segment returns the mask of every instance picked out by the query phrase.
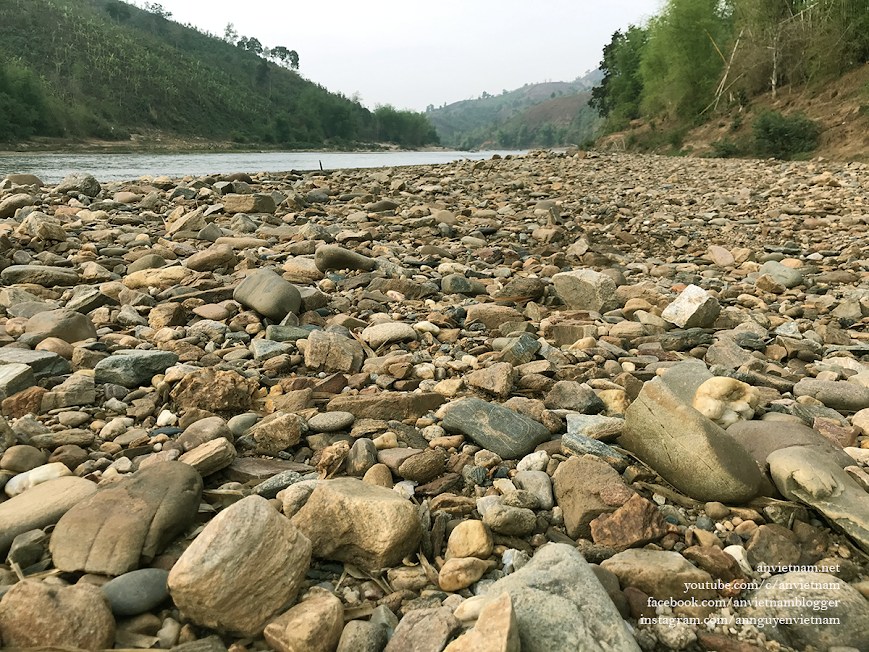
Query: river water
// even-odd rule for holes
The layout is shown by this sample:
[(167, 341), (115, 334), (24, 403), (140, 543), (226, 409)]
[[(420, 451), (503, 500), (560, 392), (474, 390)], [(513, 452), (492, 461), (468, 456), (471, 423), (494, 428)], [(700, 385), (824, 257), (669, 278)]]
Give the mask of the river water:
[(435, 151), (431, 152), (293, 152), (162, 154), (137, 153), (133, 154), (0, 154), (0, 179), (11, 173), (28, 173), (36, 175), (46, 184), (57, 183), (70, 172), (87, 172), (96, 177), (99, 182), (135, 180), (144, 175), (179, 177), (187, 175), (199, 176), (240, 172), (280, 172), (294, 170), (337, 169), (346, 168), (371, 168), (444, 163), (465, 159), (479, 160), (491, 158), (495, 153), (521, 155), (523, 151), (488, 151), (480, 152)]

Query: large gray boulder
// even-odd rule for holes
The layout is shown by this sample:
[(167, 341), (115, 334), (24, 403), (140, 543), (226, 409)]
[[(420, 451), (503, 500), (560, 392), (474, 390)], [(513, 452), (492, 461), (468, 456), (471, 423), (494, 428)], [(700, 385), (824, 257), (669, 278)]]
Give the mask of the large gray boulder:
[(298, 289), (291, 283), (284, 279), (271, 269), (263, 268), (246, 277), (236, 288), (233, 293), (233, 299), (237, 301), (246, 307), (257, 311), (262, 315), (276, 321), (281, 321), (290, 313), (298, 313), (301, 305), (301, 296)]
[(506, 593), (511, 596), (523, 652), (638, 652), (640, 649), (612, 601), (590, 566), (574, 547), (563, 544), (548, 544), (537, 551), (531, 562), (518, 571), (492, 584), (486, 594), (493, 602)]
[(752, 456), (721, 428), (678, 397), (666, 384), (656, 379), (645, 384), (638, 397), (626, 411), (623, 434), (618, 441), (622, 446), (638, 456), (675, 487), (694, 499), (705, 502), (744, 503), (756, 496), (761, 486), (762, 476)]

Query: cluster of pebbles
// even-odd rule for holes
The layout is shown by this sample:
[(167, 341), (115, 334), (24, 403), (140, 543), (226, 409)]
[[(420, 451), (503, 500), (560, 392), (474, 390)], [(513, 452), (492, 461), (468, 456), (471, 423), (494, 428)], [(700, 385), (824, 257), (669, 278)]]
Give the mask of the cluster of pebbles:
[(9, 175), (0, 184), (0, 557), (0, 640), (5, 647), (156, 648), (192, 652), (460, 652), (869, 651), (869, 238), (869, 182), (864, 164), (797, 163), (536, 152), (519, 157), (389, 169), (219, 175), (103, 183), (81, 172), (48, 187), (32, 175)]

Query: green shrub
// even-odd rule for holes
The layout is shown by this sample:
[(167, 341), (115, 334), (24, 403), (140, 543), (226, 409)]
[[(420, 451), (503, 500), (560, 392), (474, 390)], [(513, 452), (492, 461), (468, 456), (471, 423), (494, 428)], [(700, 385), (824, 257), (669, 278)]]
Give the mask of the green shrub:
[(819, 125), (800, 112), (786, 116), (776, 111), (767, 111), (756, 118), (752, 126), (756, 150), (759, 155), (770, 156), (781, 159), (789, 159), (795, 154), (813, 151), (817, 146), (820, 130)]
[(736, 157), (741, 153), (739, 147), (734, 143), (728, 139), (723, 139), (712, 143), (712, 150), (713, 148), (712, 156), (716, 158), (725, 158)]

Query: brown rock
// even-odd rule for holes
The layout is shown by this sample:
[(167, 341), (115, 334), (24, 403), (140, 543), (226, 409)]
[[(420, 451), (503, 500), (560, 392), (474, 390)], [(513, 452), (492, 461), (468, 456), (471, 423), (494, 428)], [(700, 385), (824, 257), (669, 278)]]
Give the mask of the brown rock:
[(436, 409), (445, 401), (444, 397), (436, 393), (416, 393), (382, 392), (377, 394), (339, 395), (329, 401), (327, 411), (341, 411), (353, 413), (357, 419), (400, 420), (411, 418), (419, 418)]
[(456, 557), (445, 562), (438, 576), (439, 586), (443, 591), (454, 592), (468, 587), (481, 578), (489, 568), (489, 563), (474, 557), (460, 558)]
[(697, 630), (697, 640), (704, 650), (711, 652), (763, 652), (764, 648), (752, 644), (727, 637)]
[(464, 377), (466, 384), (503, 399), (508, 397), (512, 391), (514, 371), (513, 366), (509, 363), (503, 362), (494, 364), (489, 367), (472, 372)]
[(295, 600), (310, 563), (311, 545), (307, 538), (261, 496), (248, 496), (220, 513), (211, 521), (181, 556), (170, 572), (168, 583), (171, 596), (185, 617), (202, 626), (227, 630), (253, 636), (258, 635), (272, 618)]
[(639, 495), (635, 494), (621, 507), (611, 514), (603, 514), (592, 521), (590, 525), (593, 541), (597, 544), (608, 546), (619, 551), (634, 547), (638, 547), (659, 539), (668, 533), (669, 529), (663, 516), (654, 504)]
[(279, 452), (297, 444), (301, 437), (301, 420), (297, 415), (278, 412), (255, 424), (248, 433), (254, 440), (257, 445), (255, 453), (259, 455), (267, 455), (274, 456)]
[[(493, 541), (491, 533), (481, 521), (470, 519), (461, 522), (454, 528), (450, 535), (447, 546), (446, 559), (472, 557), (477, 557), (481, 559), (486, 559), (492, 554), (493, 546)], [(436, 511), (433, 506), (432, 512)]]
[(511, 598), (508, 593), (504, 593), (496, 600), (486, 605), (482, 610), (473, 630), (464, 634), (447, 646), (444, 652), (520, 652), (519, 630)]
[(364, 352), (361, 344), (353, 339), (336, 333), (314, 330), (307, 339), (307, 345), (305, 349), (305, 366), (310, 369), (328, 373), (339, 372), (355, 374), (361, 369), (364, 358)]
[(206, 477), (230, 465), (237, 455), (236, 449), (230, 441), (222, 437), (203, 444), (188, 452), (181, 455), (178, 461), (192, 466), (201, 476)]
[(37, 386), (33, 386), (6, 398), (0, 404), (0, 410), (3, 416), (10, 416), (16, 418), (20, 418), (27, 414), (39, 414), (41, 410), (42, 397), (48, 390)]
[(312, 541), (314, 556), (355, 564), (365, 569), (379, 569), (396, 565), (407, 555), (416, 550), (422, 534), (422, 527), (415, 507), (392, 490), (351, 478), (328, 480), (315, 489), (305, 505), (292, 519), (293, 523)]
[(844, 448), (857, 446), (857, 437), (862, 434), (862, 429), (858, 427), (848, 427), (842, 426), (831, 419), (820, 417), (816, 417), (813, 424), (813, 429), (818, 431), (818, 432), (836, 445)]
[(704, 584), (713, 580), (707, 572), (697, 568), (678, 553), (674, 552), (632, 549), (617, 554), (601, 563), (602, 567), (616, 574), (622, 587), (634, 586), (648, 595), (661, 600), (670, 598), (684, 600), (695, 597), (699, 600), (716, 599), (717, 593), (711, 589), (685, 588), (689, 584)]
[(728, 583), (734, 580), (744, 579), (744, 575), (735, 559), (717, 547), (711, 546), (692, 546), (682, 551), (683, 556), (713, 577)]
[(255, 382), (247, 379), (234, 371), (223, 371), (208, 367), (186, 375), (171, 392), (171, 397), (181, 408), (199, 408), (214, 411), (244, 411), (250, 407), (253, 394), (258, 386)]
[(445, 465), (445, 458), (442, 452), (435, 450), (428, 450), (412, 456), (402, 462), (398, 468), (398, 473), (402, 478), (420, 483), (426, 483), (431, 481), (438, 477), (444, 471)]
[(605, 462), (587, 457), (573, 457), (561, 463), (553, 476), (553, 486), (557, 502), (563, 511), (567, 535), (574, 539), (591, 537), (590, 523), (602, 514), (611, 513), (624, 504), (636, 493), (626, 486), (620, 475)]
[(777, 565), (787, 566), (797, 564), (801, 556), (800, 547), (796, 535), (786, 528), (775, 524), (768, 524), (757, 527), (746, 545), (746, 552), (749, 563), (755, 568), (760, 564)]
[(0, 601), (0, 638), (6, 648), (18, 647), (27, 648), (68, 646), (90, 650), (111, 649), (115, 640), (115, 622), (108, 599), (99, 587), (89, 584), (66, 586), (53, 585), (31, 580), (26, 580), (13, 586)]
[(342, 634), (344, 610), (341, 601), (333, 595), (328, 593), (307, 600), (293, 607), (270, 623), (265, 629), (264, 634), (266, 641), (278, 652), (335, 652)]
[(520, 322), (524, 321), (524, 317), (516, 310), (509, 307), (486, 303), (469, 305), (467, 309), (466, 324), (470, 324), (474, 322), (481, 322), (490, 330), (497, 328), (504, 322)]
[(148, 316), (149, 326), (155, 330), (171, 326), (178, 326), (186, 324), (186, 317), (184, 308), (180, 303), (162, 303), (150, 309)]

